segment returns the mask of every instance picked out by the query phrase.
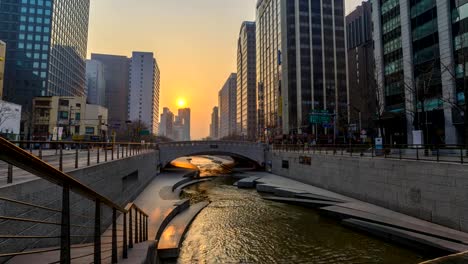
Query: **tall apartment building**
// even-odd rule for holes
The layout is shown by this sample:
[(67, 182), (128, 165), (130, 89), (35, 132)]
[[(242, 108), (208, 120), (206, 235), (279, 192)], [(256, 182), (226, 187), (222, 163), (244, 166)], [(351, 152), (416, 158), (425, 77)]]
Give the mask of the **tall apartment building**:
[(236, 112), (237, 103), (236, 105), (237, 95), (237, 73), (232, 73), (228, 78), (222, 89), (220, 90), (219, 95), (219, 112), (220, 117), (219, 124), (219, 137), (221, 138), (236, 135), (236, 131), (237, 123), (236, 115), (237, 111)]
[(91, 54), (91, 59), (102, 63), (104, 67), (105, 90), (106, 106), (108, 108), (109, 118), (109, 126), (114, 130), (123, 129), (128, 118), (129, 77), (130, 59), (125, 56), (121, 56), (102, 54)]
[(381, 121), (384, 125), (387, 142), (408, 143), (420, 143), (421, 134), (414, 131), (423, 131), (423, 143), (434, 144), (446, 143), (451, 144), (461, 143), (465, 137), (463, 110), (467, 107), (465, 101), (467, 78), (465, 55), (468, 50), (468, 29), (465, 25), (468, 21), (468, 5), (467, 1), (427, 0), (421, 1), (400, 0), (374, 1), (372, 16), (374, 27), (373, 36), (375, 43), (375, 56), (379, 106), (382, 116)]
[(212, 111), (211, 117), (210, 130), (210, 138), (213, 139), (219, 139), (219, 109), (218, 107), (214, 107)]
[(87, 48), (90, 0), (72, 0), (62, 1), (42, 0), (40, 1), (1, 1), (0, 6), (0, 25), (0, 38), (7, 43), (4, 95), (7, 100), (26, 106), (30, 109), (34, 96), (84, 96), (86, 83), (85, 64)]
[[(104, 64), (97, 60), (86, 60), (86, 95), (88, 103), (97, 105), (106, 106), (106, 83), (104, 75)], [(113, 100), (110, 97), (109, 100)]]
[(170, 110), (169, 108), (165, 107), (164, 106), (160, 119), (159, 132), (159, 136), (165, 136), (163, 137), (173, 138), (174, 117), (174, 115)]
[(128, 106), (128, 119), (131, 121), (140, 121), (146, 123), (149, 127), (150, 133), (155, 134), (158, 132), (159, 118), (159, 104), (160, 82), (160, 71), (156, 60), (154, 57), (153, 53), (145, 52), (133, 52), (130, 64), (130, 78)]
[(178, 116), (179, 124), (181, 127), (181, 140), (184, 141), (190, 141), (191, 139), (191, 109), (189, 108), (184, 108), (182, 109), (178, 109)]
[[(284, 134), (304, 134), (333, 135), (333, 131), (342, 131), (348, 124), (348, 105), (346, 52), (344, 12), (344, 0), (309, 1), (305, 0), (258, 0), (257, 5), (257, 86), (259, 97), (260, 110), (263, 114), (263, 125), (267, 135), (272, 136)], [(336, 130), (329, 127), (334, 124), (324, 124), (312, 125), (310, 121), (310, 114), (314, 111), (326, 111), (330, 115), (336, 115)]]
[(376, 91), (374, 67), (374, 54), (372, 36), (372, 9), (370, 1), (365, 1), (346, 17), (347, 48), (348, 64), (349, 93), (350, 119), (350, 132), (360, 133), (363, 130), (369, 130), (375, 128), (376, 106)]
[(5, 62), (6, 44), (2, 41), (0, 41), (0, 100), (2, 100), (3, 96), (3, 88), (4, 78)]
[(257, 136), (257, 104), (256, 81), (256, 37), (255, 22), (243, 22), (241, 27), (238, 41), (237, 60), (237, 134), (251, 140), (255, 140)]

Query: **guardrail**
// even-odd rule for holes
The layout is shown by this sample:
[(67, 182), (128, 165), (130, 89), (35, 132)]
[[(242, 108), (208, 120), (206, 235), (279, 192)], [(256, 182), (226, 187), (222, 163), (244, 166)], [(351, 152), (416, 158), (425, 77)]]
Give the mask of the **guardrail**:
[(176, 141), (174, 142), (160, 143), (161, 148), (162, 147), (174, 147), (193, 146), (197, 146), (216, 145), (238, 146), (240, 145), (263, 145), (263, 143), (252, 142), (246, 141), (225, 141), (219, 140), (217, 141)]
[[(0, 262), (14, 257), (33, 254), (52, 252), (60, 252), (56, 263), (69, 263), (73, 260), (93, 257), (93, 263), (98, 263), (107, 258), (111, 258), (112, 263), (118, 263), (119, 242), (123, 258), (128, 258), (128, 248), (132, 248), (135, 243), (147, 241), (148, 237), (148, 215), (132, 202), (124, 208), (56, 168), (53, 167), (27, 151), (0, 137), (0, 160), (29, 172), (50, 182), (62, 188), (61, 209), (16, 200), (5, 197), (0, 197), (0, 201), (19, 206), (23, 206), (60, 215), (61, 222), (50, 221), (32, 218), (24, 218), (8, 215), (8, 210), (3, 211), (5, 215), (0, 215), (0, 225), (12, 226), (17, 223), (32, 225), (24, 228), (22, 233), (10, 235), (0, 235), (0, 241), (15, 240), (30, 241), (31, 249), (26, 245), (18, 245), (22, 250), (12, 252), (0, 253)], [(71, 213), (70, 197), (71, 192), (94, 203), (95, 208), (93, 217)], [(103, 233), (101, 229), (102, 221), (102, 205), (112, 210), (112, 229), (110, 238), (111, 242), (103, 243), (101, 239)], [(23, 233), (30, 230), (33, 225), (56, 226), (60, 228), (60, 236), (26, 235)], [(59, 239), (57, 246), (43, 249), (35, 249), (34, 244), (43, 239)], [(86, 218), (93, 222), (94, 226), (75, 225), (71, 224), (71, 216)], [(71, 228), (93, 229), (93, 235), (89, 236), (83, 235), (71, 235)], [(89, 252), (72, 258), (71, 249), (82, 249), (89, 248)], [(85, 241), (92, 242), (87, 244), (80, 243), (75, 245), (71, 244), (72, 238), (82, 237)], [(123, 216), (122, 229), (118, 230), (117, 217), (119, 213)], [(118, 241), (118, 232), (121, 232), (122, 240)], [(112, 252), (108, 257), (102, 255), (106, 252)], [(104, 249), (105, 245), (111, 245), (110, 249)]]
[(465, 164), (468, 160), (468, 148), (463, 145), (385, 145), (379, 146), (367, 144), (349, 145), (310, 145), (306, 144), (296, 145), (281, 144), (277, 145), (272, 145), (272, 151), (289, 152), (295, 152), (304, 153), (348, 156), (395, 159), (440, 162), (447, 162)]
[[(54, 163), (60, 171), (64, 171), (64, 158), (66, 157), (68, 162), (72, 168), (77, 169), (84, 166), (87, 167), (109, 161), (117, 160), (145, 153), (157, 149), (157, 145), (152, 143), (117, 142), (96, 142), (52, 141), (9, 141), (32, 154), (40, 159), (50, 163)], [(13, 183), (14, 177), (12, 164), (7, 164), (7, 184)]]

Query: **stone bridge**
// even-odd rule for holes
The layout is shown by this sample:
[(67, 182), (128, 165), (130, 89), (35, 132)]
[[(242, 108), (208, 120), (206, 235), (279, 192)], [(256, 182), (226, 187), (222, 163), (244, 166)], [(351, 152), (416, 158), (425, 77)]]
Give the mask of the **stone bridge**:
[(189, 141), (187, 142), (179, 142), (163, 143), (159, 145), (160, 155), (160, 165), (164, 167), (174, 160), (181, 157), (199, 155), (216, 155), (231, 156), (229, 157), (244, 159), (255, 162), (255, 164), (261, 167), (264, 167), (266, 146), (260, 143), (229, 141)]

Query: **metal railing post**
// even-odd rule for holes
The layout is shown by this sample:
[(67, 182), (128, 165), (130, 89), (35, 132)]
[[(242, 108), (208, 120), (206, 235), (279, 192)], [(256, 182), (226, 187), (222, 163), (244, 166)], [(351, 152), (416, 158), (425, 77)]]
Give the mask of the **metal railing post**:
[(129, 248), (133, 248), (133, 227), (132, 222), (133, 224), (132, 213), (132, 209), (130, 209), (129, 212)]
[(107, 148), (107, 144), (105, 144), (104, 147), (105, 158), (105, 162), (109, 161), (108, 160)]
[(120, 146), (121, 145), (117, 144), (117, 159), (120, 159)]
[(87, 166), (90, 166), (90, 146), (88, 143), (87, 152)]
[(127, 236), (127, 213), (124, 213), (123, 216), (123, 258), (126, 259), (128, 258)]
[(98, 143), (97, 148), (97, 162), (99, 165), (100, 161), (100, 147)]
[(139, 241), (140, 243), (143, 242), (143, 217), (142, 212), (139, 212), (140, 218), (139, 216), (140, 222), (139, 237)]
[(79, 155), (78, 146), (76, 146), (75, 155), (75, 169), (79, 168), (78, 167), (78, 165)]
[(42, 151), (42, 143), (40, 143), (39, 146), (39, 159), (43, 160), (41, 159), (43, 158)]
[(148, 241), (148, 218), (150, 217), (146, 216), (145, 219), (145, 241)]
[(139, 243), (138, 240), (138, 212), (135, 208), (135, 228), (134, 232), (135, 230), (134, 244), (138, 244)]
[(101, 262), (101, 204), (99, 200), (95, 200), (95, 213), (94, 234), (94, 263), (96, 264), (100, 264)]
[(59, 144), (59, 170), (62, 171), (63, 171), (63, 148), (62, 144)]
[(437, 158), (437, 162), (440, 162), (440, 158), (439, 147), (437, 144), (436, 148)]
[(399, 159), (402, 160), (402, 146), (399, 146)]
[(129, 155), (129, 146), (131, 145), (127, 144), (126, 153), (126, 157), (130, 156)]
[(464, 164), (464, 160), (463, 147), (460, 147), (461, 164)]
[(417, 146), (416, 148), (417, 152), (416, 151), (417, 156), (416, 154), (417, 157), (417, 160), (419, 160), (419, 147)]
[(63, 188), (62, 202), (61, 221), (61, 230), (60, 253), (60, 263), (71, 263), (71, 245), (70, 222), (70, 189), (68, 185), (64, 185)]
[(9, 184), (13, 183), (13, 166), (12, 164), (8, 164), (7, 180), (7, 184)]
[(116, 208), (112, 208), (112, 263), (116, 263), (118, 262), (118, 258), (117, 239), (117, 212)]

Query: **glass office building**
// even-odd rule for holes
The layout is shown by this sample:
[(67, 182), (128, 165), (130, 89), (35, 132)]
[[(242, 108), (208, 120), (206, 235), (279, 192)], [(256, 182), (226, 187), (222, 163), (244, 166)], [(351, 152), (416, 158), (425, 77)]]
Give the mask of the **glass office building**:
[[(298, 135), (308, 135), (315, 134), (317, 138), (323, 136), (323, 138), (332, 137), (334, 130), (337, 135), (343, 135), (349, 120), (347, 83), (344, 0), (324, 0), (320, 1), (306, 0), (289, 1), (285, 0), (259, 0), (257, 4), (257, 82), (258, 92), (262, 97), (259, 108), (263, 110), (264, 124), (264, 129), (269, 138), (283, 134)], [(335, 122), (313, 125), (310, 121), (310, 115), (317, 110), (325, 112), (334, 117)]]
[(85, 62), (87, 45), (90, 0), (1, 0), (0, 5), (0, 36), (7, 44), (5, 80), (5, 95), (7, 100), (30, 107), (34, 96), (85, 96)]
[[(386, 139), (388, 143), (411, 144), (415, 143), (438, 144), (455, 144), (463, 142), (464, 124), (462, 116), (465, 108), (464, 95), (466, 77), (465, 70), (466, 66), (464, 54), (467, 50), (468, 42), (465, 38), (467, 30), (465, 25), (468, 21), (468, 5), (466, 1), (444, 0), (373, 0), (373, 20), (374, 28), (373, 35), (380, 109), (382, 113)], [(423, 141), (419, 141), (421, 131)]]

